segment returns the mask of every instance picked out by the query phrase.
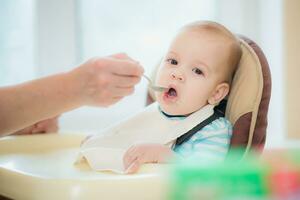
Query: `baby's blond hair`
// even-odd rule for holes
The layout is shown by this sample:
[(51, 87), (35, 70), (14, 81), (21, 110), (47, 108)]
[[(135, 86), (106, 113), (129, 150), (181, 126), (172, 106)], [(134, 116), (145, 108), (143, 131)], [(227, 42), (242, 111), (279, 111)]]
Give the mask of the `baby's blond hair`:
[(240, 44), (240, 40), (224, 26), (218, 23), (210, 21), (196, 21), (185, 26), (180, 30), (183, 31), (191, 30), (198, 31), (206, 31), (211, 32), (225, 38), (229, 43), (228, 44), (230, 49), (230, 53), (228, 59), (228, 65), (227, 70), (225, 70), (224, 78), (227, 83), (230, 84), (233, 78), (234, 72), (235, 72), (240, 60), (242, 52)]

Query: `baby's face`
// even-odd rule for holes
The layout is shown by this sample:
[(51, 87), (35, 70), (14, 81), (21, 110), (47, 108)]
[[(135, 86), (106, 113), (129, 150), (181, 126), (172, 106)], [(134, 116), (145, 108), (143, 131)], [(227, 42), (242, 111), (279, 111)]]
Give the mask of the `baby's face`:
[(168, 91), (161, 93), (156, 93), (156, 98), (164, 112), (173, 115), (186, 115), (196, 111), (204, 106), (208, 104), (208, 100), (215, 91), (215, 89), (222, 79), (222, 66), (226, 65), (226, 54), (221, 40), (217, 37), (211, 35), (204, 31), (197, 32), (195, 31), (183, 31), (177, 35), (171, 44), (168, 51), (163, 60), (160, 67), (155, 84), (170, 88)]

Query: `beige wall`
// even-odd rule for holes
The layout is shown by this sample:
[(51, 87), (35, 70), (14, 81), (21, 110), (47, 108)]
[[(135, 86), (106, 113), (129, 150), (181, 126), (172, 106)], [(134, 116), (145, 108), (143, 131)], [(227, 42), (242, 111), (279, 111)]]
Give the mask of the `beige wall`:
[[(300, 138), (300, 0), (283, 0), (283, 32), (284, 38), (283, 43), (284, 57), (283, 68), (285, 80), (285, 86), (284, 86), (286, 94), (285, 104), (287, 121), (286, 120), (286, 125), (288, 137), (293, 138)], [(274, 87), (273, 90), (277, 90)]]

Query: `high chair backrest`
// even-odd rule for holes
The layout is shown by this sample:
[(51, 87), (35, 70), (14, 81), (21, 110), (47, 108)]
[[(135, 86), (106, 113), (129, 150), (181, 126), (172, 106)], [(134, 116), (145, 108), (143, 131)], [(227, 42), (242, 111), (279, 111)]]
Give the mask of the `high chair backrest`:
[[(271, 92), (271, 76), (269, 66), (265, 55), (255, 42), (243, 36), (238, 35), (241, 43), (242, 53), (241, 59), (238, 67), (234, 75), (231, 87), (231, 90), (227, 100), (222, 102), (218, 109), (223, 109), (227, 118), (233, 124), (233, 134), (231, 139), (230, 150), (234, 147), (238, 147), (243, 150), (243, 155), (247, 155), (247, 152), (251, 149), (255, 149), (262, 150), (265, 144), (267, 123), (267, 116)], [(147, 105), (154, 101), (155, 101), (154, 95), (149, 89), (147, 100)], [(158, 68), (158, 65), (154, 71), (152, 77), (154, 81)]]

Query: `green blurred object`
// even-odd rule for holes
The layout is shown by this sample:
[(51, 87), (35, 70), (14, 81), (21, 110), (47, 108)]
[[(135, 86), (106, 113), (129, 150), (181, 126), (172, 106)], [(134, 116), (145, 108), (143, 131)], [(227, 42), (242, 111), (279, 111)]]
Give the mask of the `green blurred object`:
[[(226, 162), (216, 164), (210, 163), (190, 162), (180, 163), (174, 167), (171, 178), (170, 199), (173, 200), (197, 200), (201, 199), (210, 200), (210, 199), (217, 200), (234, 200), (238, 199), (249, 200), (247, 199), (258, 200), (267, 199), (269, 192), (267, 184), (265, 181), (269, 171), (267, 165), (262, 164), (254, 155), (240, 161), (236, 161), (234, 154), (233, 157), (226, 160)], [(238, 151), (236, 155), (240, 155)]]

